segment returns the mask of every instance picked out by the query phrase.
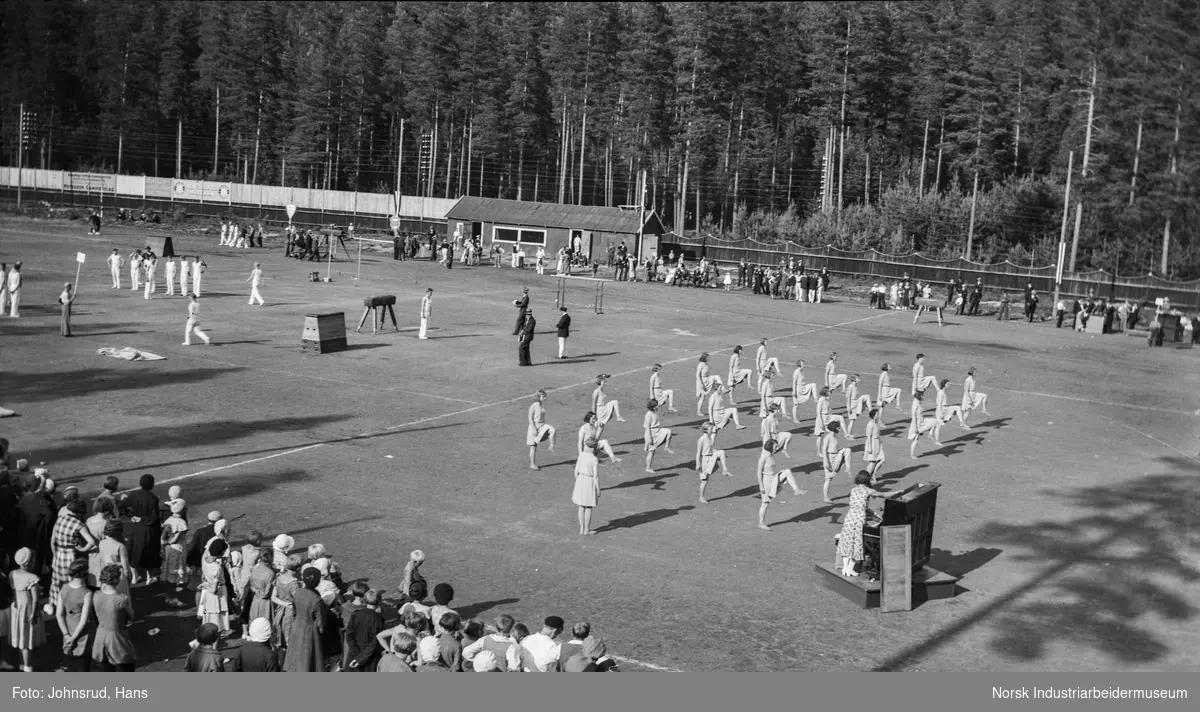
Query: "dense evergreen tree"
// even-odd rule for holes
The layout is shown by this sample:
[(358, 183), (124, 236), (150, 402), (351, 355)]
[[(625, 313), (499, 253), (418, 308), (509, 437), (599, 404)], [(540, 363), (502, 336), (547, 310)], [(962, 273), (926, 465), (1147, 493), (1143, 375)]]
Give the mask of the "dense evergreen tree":
[[(1139, 3), (1093, 0), (1030, 4), (1007, 0), (840, 3), (696, 3), (294, 2), (11, 0), (0, 5), (0, 149), (8, 165), (16, 164), (20, 105), (34, 117), (24, 136), (26, 166), (173, 176), (200, 177), (298, 186), (456, 197), (463, 194), (612, 205), (636, 203), (643, 170), (647, 200), (675, 230), (899, 251), (915, 248), (943, 258), (964, 253), (976, 176), (973, 258), (1052, 262), (1066, 206), (1069, 242), (1080, 214), (1078, 268), (1160, 273), (1165, 239), (1171, 276), (1200, 277), (1199, 190), (1194, 182), (1200, 103), (1192, 78), (1200, 68), (1200, 18), (1187, 0)], [(1069, 152), (1075, 153), (1071, 206), (1062, 205)], [(823, 181), (822, 167), (832, 129), (836, 149)]]

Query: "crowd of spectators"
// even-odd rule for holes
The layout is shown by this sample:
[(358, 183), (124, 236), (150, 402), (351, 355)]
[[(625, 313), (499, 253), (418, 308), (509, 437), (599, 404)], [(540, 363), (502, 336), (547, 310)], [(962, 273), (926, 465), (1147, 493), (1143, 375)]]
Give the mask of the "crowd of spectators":
[(0, 669), (86, 671), (130, 671), (145, 663), (138, 623), (150, 612), (169, 610), (180, 616), (194, 610), (198, 626), (167, 646), (188, 652), (181, 668), (188, 671), (387, 671), (616, 671), (620, 669), (588, 622), (578, 622), (568, 629), (563, 619), (552, 614), (532, 629), (503, 612), (487, 622), (464, 616), (454, 609), (455, 589), (446, 581), (430, 588), (422, 571), (426, 554), (413, 550), (393, 596), (360, 580), (349, 581), (319, 542), (298, 551), (294, 538), (284, 533), (270, 538), (255, 530), (235, 541), (230, 520), (214, 510), (193, 526), (180, 486), (169, 487), (167, 499), (159, 500), (152, 475), (142, 475), (135, 491), (121, 492), (118, 478), (106, 477), (102, 491), (88, 502), (74, 485), (60, 489), (43, 466), (31, 470), (27, 460), (13, 461), (7, 439), (0, 441)]

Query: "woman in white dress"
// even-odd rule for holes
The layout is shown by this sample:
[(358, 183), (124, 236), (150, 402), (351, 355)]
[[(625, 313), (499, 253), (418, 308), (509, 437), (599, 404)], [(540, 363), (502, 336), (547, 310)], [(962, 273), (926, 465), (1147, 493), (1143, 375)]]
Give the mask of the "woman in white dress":
[(572, 498), (578, 509), (578, 520), (580, 527), (579, 535), (591, 535), (596, 533), (591, 528), (592, 511), (597, 504), (600, 497), (600, 488), (598, 478), (598, 469), (599, 461), (596, 455), (597, 442), (593, 439), (588, 439), (585, 443), (585, 448), (579, 455), (574, 471), (575, 477), (575, 483)]
[(619, 422), (628, 422), (621, 417), (618, 401), (608, 399), (604, 389), (606, 382), (611, 376), (610, 374), (602, 374), (597, 377), (597, 386), (592, 395), (592, 409), (596, 414), (601, 426), (605, 425), (614, 418)]

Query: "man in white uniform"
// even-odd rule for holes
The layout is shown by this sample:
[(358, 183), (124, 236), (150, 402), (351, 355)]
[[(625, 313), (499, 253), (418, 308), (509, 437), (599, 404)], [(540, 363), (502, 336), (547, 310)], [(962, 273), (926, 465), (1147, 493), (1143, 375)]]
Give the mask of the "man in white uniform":
[(108, 257), (107, 262), (110, 267), (112, 282), (112, 289), (120, 289), (120, 268), (124, 265), (124, 261), (119, 254), (118, 250), (114, 248), (111, 255)]
[(427, 288), (426, 293), (422, 299), (420, 310), (420, 320), (419, 339), (428, 339), (427, 335), (428, 321), (431, 315), (433, 291), (432, 288)]
[(192, 264), (192, 274), (193, 292), (198, 298), (201, 294), (201, 276), (206, 267), (206, 265), (200, 256), (196, 256)]
[(199, 306), (198, 301), (198, 296), (192, 293), (188, 307), (188, 317), (185, 328), (185, 341), (180, 345), (187, 346), (191, 346), (191, 337), (193, 333), (202, 339), (206, 345), (211, 345), (211, 340), (209, 336), (199, 328), (198, 315)]
[(170, 296), (174, 295), (174, 288), (175, 276), (177, 268), (175, 257), (167, 258), (165, 268), (166, 290), (166, 295)]
[(130, 254), (130, 266), (131, 290), (136, 291), (141, 287), (142, 264), (143, 259), (141, 251), (135, 250)]
[(259, 290), (262, 278), (262, 271), (260, 267), (260, 263), (256, 262), (250, 275), (246, 281), (251, 283), (251, 294), (248, 304), (253, 306), (256, 300), (260, 306), (264, 306), (265, 302), (262, 297)]
[(8, 274), (7, 285), (10, 308), (10, 318), (19, 318), (20, 290), (21, 292), (22, 278), (20, 271), (22, 263), (18, 261), (14, 265)]
[(156, 289), (157, 258), (153, 253), (148, 251), (143, 263), (146, 273), (145, 278), (146, 278), (144, 294), (144, 298), (149, 300)]
[(188, 286), (191, 273), (191, 263), (187, 257), (181, 259), (179, 275), (180, 291), (181, 296), (188, 296)]

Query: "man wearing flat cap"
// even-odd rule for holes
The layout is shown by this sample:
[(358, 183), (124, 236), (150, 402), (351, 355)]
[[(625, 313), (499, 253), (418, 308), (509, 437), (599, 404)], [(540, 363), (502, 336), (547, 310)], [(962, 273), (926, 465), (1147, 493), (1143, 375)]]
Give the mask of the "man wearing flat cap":
[(208, 514), (206, 525), (198, 530), (187, 553), (186, 563), (189, 568), (198, 569), (201, 564), (205, 548), (210, 540), (215, 536), (216, 523), (222, 519), (220, 511), (213, 511)]
[(529, 309), (529, 290), (527, 287), (522, 289), (522, 297), (513, 301), (514, 306), (518, 309), (518, 316), (514, 328), (513, 335), (519, 335), (525, 318)]
[(521, 326), (518, 344), (518, 350), (519, 366), (532, 366), (530, 351), (531, 344), (534, 337), (534, 331), (536, 327), (536, 321), (531, 310), (527, 310), (524, 314), (524, 320)]

